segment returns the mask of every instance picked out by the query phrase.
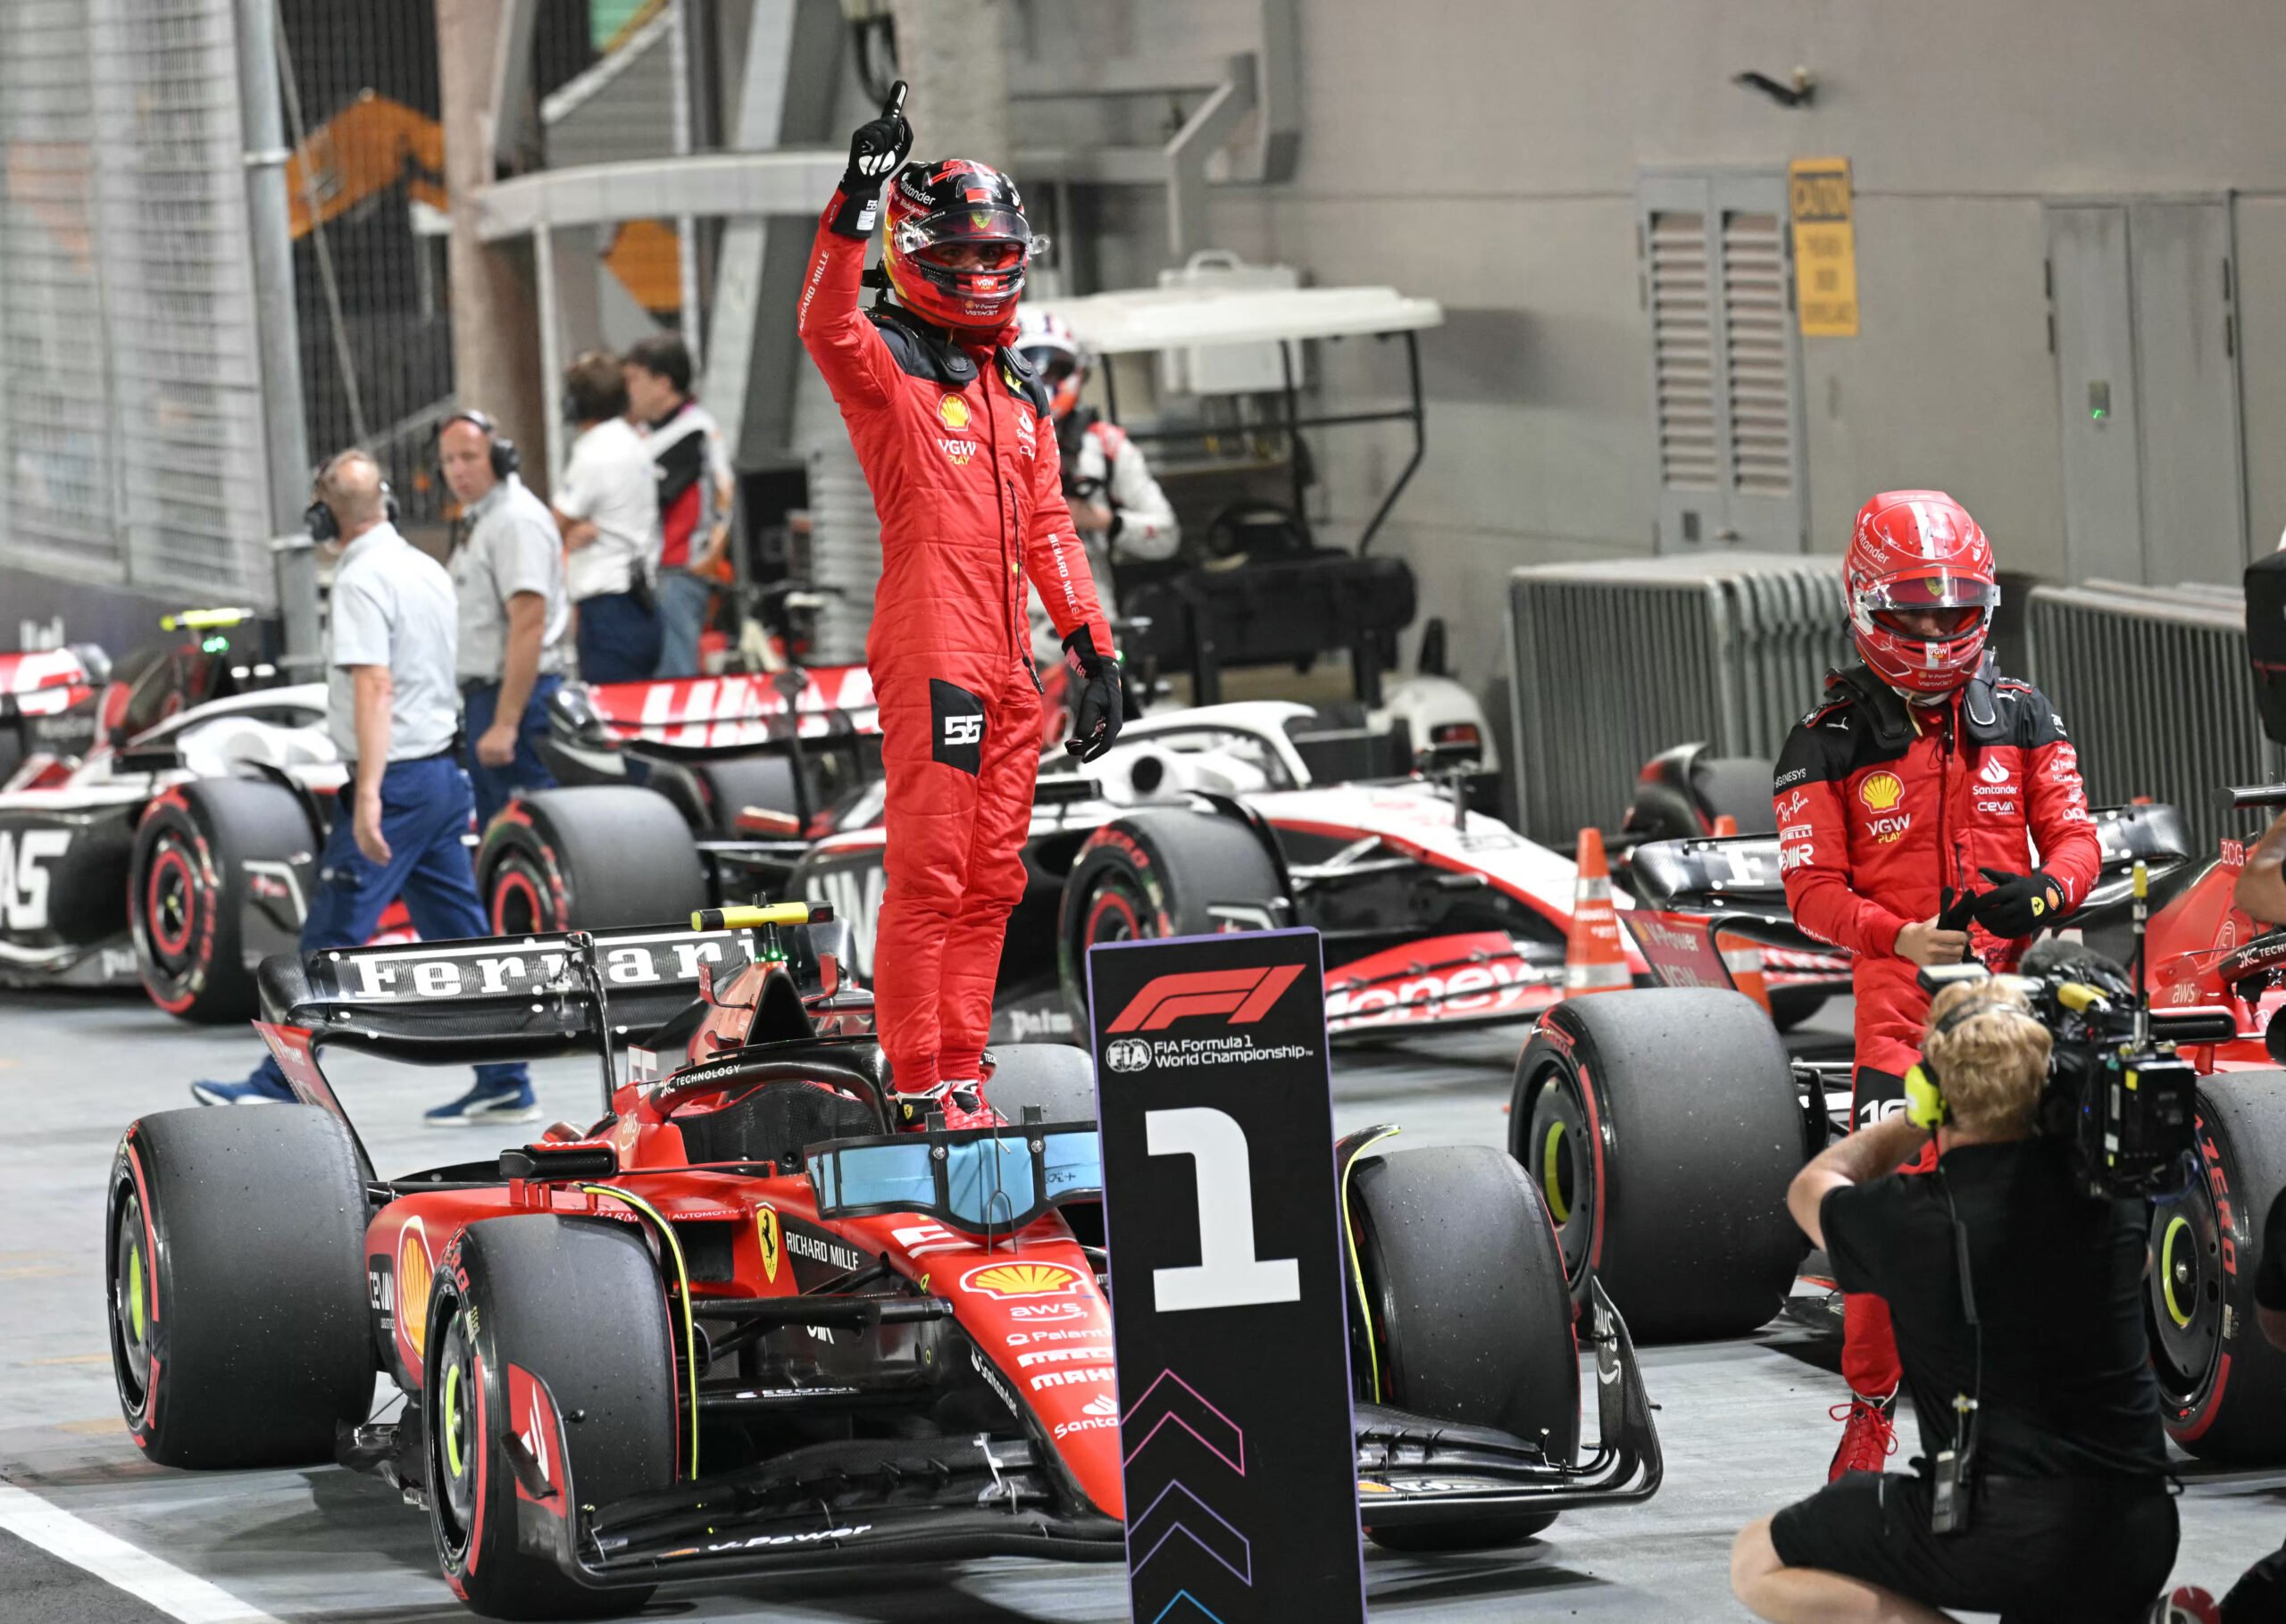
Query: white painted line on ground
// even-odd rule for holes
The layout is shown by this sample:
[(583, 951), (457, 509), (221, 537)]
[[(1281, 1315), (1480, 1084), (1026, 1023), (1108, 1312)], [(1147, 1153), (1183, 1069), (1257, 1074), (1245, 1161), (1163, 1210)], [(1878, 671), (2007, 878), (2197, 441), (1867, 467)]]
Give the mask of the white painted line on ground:
[(0, 1528), (187, 1624), (280, 1624), (277, 1619), (221, 1589), (91, 1525), (21, 1488), (0, 1482)]

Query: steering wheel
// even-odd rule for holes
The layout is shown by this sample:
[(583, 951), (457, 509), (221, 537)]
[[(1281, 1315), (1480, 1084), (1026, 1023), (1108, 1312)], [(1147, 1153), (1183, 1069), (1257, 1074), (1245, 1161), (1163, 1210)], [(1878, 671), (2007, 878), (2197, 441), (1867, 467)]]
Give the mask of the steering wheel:
[(1314, 542), (1306, 521), (1293, 510), (1274, 503), (1247, 499), (1231, 504), (1217, 511), (1208, 521), (1203, 545), (1206, 556), (1214, 560), (1233, 560), (1255, 554), (1272, 557), (1301, 557), (1314, 552)]

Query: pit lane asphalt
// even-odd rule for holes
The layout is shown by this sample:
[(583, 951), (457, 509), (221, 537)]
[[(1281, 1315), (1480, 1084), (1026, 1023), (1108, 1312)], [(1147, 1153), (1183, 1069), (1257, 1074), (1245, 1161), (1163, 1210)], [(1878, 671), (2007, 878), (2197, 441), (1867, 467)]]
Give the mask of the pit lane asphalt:
[[(259, 1053), (250, 1031), (186, 1028), (132, 997), (0, 995), (0, 1478), (280, 1620), (358, 1624), (440, 1624), (466, 1618), (436, 1573), (425, 1520), (377, 1480), (334, 1469), (194, 1475), (148, 1465), (131, 1447), (121, 1421), (107, 1363), (101, 1256), (104, 1174), (120, 1131), (135, 1115), (188, 1104), (189, 1079), (244, 1074)], [(1567, 1514), (1539, 1539), (1510, 1552), (1428, 1558), (1367, 1551), (1370, 1603), (1376, 1619), (1658, 1620), (1745, 1618), (1727, 1593), (1727, 1550), (1739, 1525), (1815, 1487), (1838, 1433), (1824, 1411), (1843, 1397), (1834, 1343), (1781, 1320), (1753, 1340), (1647, 1349), (1642, 1357), (1666, 1453), (1665, 1487), (1648, 1505)], [(1120, 1570), (1005, 1560), (912, 1568), (878, 1566), (780, 1578), (730, 1592), (668, 1591), (649, 1610), (651, 1619), (1058, 1624), (1126, 1618)], [(1388, 1048), (1337, 1050), (1335, 1088), (1341, 1128), (1401, 1120), (1407, 1143), (1503, 1142), (1514, 1029), (1431, 1037)], [(382, 1170), (397, 1173), (483, 1153), (484, 1135), (423, 1129), (418, 1112), (466, 1086), (464, 1070), (422, 1070), (347, 1055), (329, 1063)], [(2286, 1537), (2286, 1472), (2215, 1473), (2190, 1466), (2178, 1579), (2221, 1591), (2240, 1569)], [(163, 1614), (8, 1536), (0, 1536), (0, 1622), (146, 1624)], [(561, 1060), (538, 1069), (542, 1103), (551, 1116), (591, 1118), (598, 1089), (593, 1061)], [(1847, 1008), (1834, 1008), (1817, 1024), (1846, 1031)]]

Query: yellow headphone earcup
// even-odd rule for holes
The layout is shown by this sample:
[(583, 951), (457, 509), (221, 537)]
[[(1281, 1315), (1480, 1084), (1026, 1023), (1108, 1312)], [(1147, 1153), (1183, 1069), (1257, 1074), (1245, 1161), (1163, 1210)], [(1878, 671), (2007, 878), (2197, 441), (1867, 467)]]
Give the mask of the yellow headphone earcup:
[(1935, 1079), (1923, 1064), (1917, 1063), (1908, 1070), (1903, 1081), (1908, 1120), (1916, 1126), (1927, 1129), (1933, 1129), (1946, 1120), (1948, 1114), (1946, 1102)]

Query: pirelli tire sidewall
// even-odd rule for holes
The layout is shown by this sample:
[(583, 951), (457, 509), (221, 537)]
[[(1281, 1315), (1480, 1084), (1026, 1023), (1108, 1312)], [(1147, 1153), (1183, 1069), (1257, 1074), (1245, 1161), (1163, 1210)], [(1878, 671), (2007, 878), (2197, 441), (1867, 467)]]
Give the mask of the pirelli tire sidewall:
[(321, 1108), (295, 1103), (249, 1109), (187, 1109), (139, 1118), (121, 1138), (111, 1168), (105, 1223), (108, 1338), (121, 1410), (135, 1445), (154, 1462), (188, 1470), (316, 1466), (334, 1462), (338, 1426), (366, 1420), (373, 1397), (375, 1368), (363, 1253), (367, 1196), (346, 1125)]
[(712, 903), (690, 827), (671, 800), (647, 788), (622, 786), (581, 786), (518, 794), (486, 829), (477, 862), (480, 896), (492, 933), (500, 935), (672, 923)]
[[(218, 1023), (247, 1020), (259, 1011), (254, 963), (267, 951), (290, 951), (321, 878), (314, 859), (323, 842), (301, 797), (284, 786), (261, 779), (218, 779), (185, 781), (160, 792), (146, 807), (136, 829), (128, 886), (128, 912), (138, 972), (151, 999), (166, 1012), (193, 1021)], [(268, 887), (269, 900), (256, 903), (255, 886)]]
[(1095, 830), (1080, 847), (1064, 888), (1058, 920), (1058, 969), (1067, 1000), (1080, 1021), (1087, 1018), (1087, 950), (1102, 941), (1212, 934), (1274, 920), (1284, 902), (1276, 866), (1255, 829), (1236, 818), (1172, 806), (1130, 812)]
[(532, 1620), (597, 1617), (639, 1611), (650, 1587), (587, 1588), (563, 1572), (575, 1532), (570, 1499), (588, 1506), (667, 1487), (685, 1474), (676, 1358), (664, 1288), (640, 1229), (612, 1219), (531, 1214), (485, 1220), (460, 1230), (440, 1253), (430, 1284), (423, 1358), (423, 1470), (431, 1529), (441, 1572), (458, 1597), (488, 1618)]
[(1564, 1000), (1542, 1015), (1518, 1059), (1510, 1108), (1509, 1152), (1539, 1188), (1552, 1220), (1573, 1302), (1584, 1308), (1590, 1278), (1600, 1278), (1639, 1342), (1726, 1338), (1752, 1333), (1777, 1313), (1790, 1288), (1806, 1245), (1785, 1209), (1786, 1188), (1804, 1162), (1804, 1120), (1788, 1056), (1767, 1015), (1744, 994), (1705, 989), (1626, 989)]
[(2149, 1270), (2146, 1278), (2147, 1321), (2166, 1431), (2188, 1453), (2215, 1462), (2274, 1464), (2286, 1458), (2286, 1353), (2269, 1345), (2261, 1329), (2255, 1296), (2270, 1207), (2286, 1184), (2286, 1073), (2267, 1070), (2219, 1073), (2200, 1079), (2197, 1099), (2198, 1180), (2182, 1198), (2152, 1205)]

